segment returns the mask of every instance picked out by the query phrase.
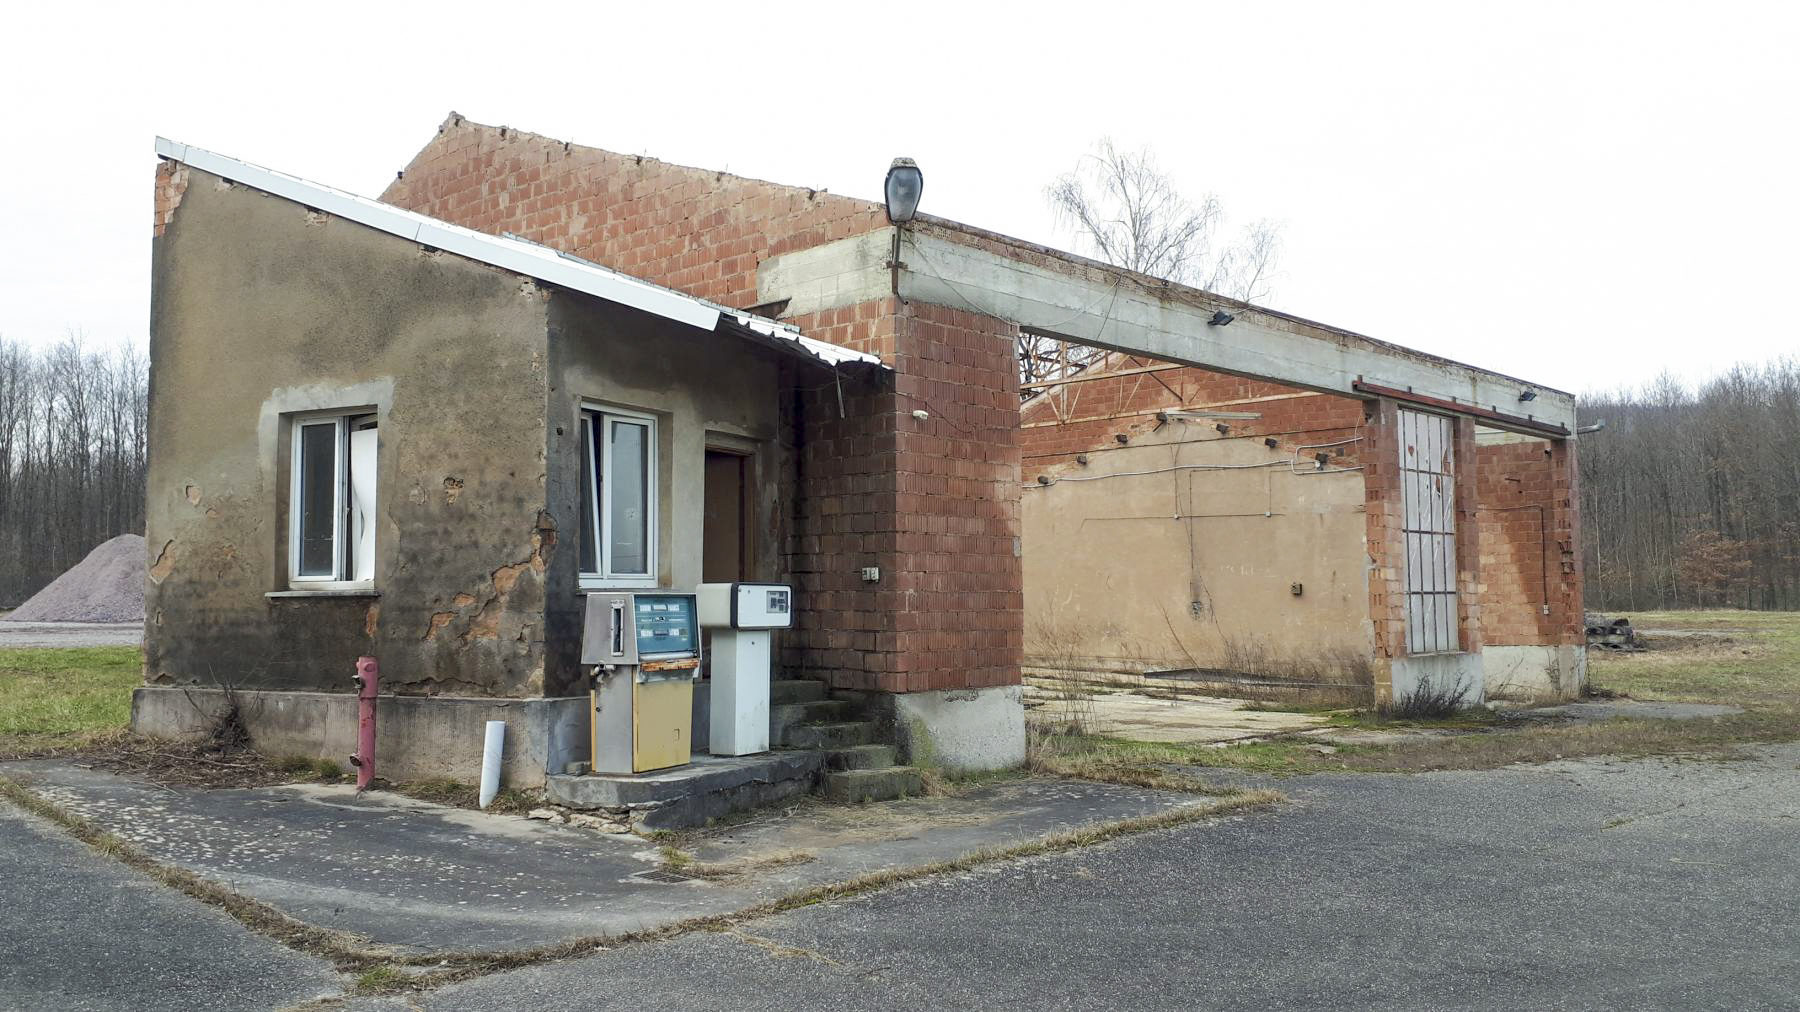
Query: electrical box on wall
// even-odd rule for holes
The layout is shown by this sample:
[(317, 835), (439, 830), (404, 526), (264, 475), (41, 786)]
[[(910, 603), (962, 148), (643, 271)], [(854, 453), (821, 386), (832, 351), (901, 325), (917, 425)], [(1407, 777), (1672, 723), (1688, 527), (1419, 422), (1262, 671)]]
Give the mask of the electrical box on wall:
[(697, 590), (699, 625), (711, 629), (784, 629), (792, 626), (792, 588), (782, 584), (733, 582), (700, 584)]

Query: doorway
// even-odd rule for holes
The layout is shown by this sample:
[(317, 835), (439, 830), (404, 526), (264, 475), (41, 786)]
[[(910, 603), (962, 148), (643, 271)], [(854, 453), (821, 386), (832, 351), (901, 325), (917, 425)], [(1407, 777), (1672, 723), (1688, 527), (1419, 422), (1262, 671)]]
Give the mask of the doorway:
[[(754, 524), (750, 491), (753, 486), (753, 456), (745, 450), (708, 445), (705, 455), (703, 501), (703, 537), (702, 582), (719, 583), (743, 581), (752, 573)], [(710, 679), (711, 649), (710, 630), (702, 630), (703, 677)]]
[(750, 515), (751, 455), (741, 451), (709, 447), (705, 452), (702, 581), (707, 583), (743, 581), (751, 570), (751, 537), (752, 523)]

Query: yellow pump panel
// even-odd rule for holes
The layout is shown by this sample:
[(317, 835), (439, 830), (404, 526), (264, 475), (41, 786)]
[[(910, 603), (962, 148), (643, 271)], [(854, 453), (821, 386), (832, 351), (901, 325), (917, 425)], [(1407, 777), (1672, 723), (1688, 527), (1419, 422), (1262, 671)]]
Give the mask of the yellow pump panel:
[(639, 772), (683, 765), (690, 761), (692, 751), (691, 730), (693, 698), (693, 680), (686, 671), (680, 677), (638, 681), (634, 685), (633, 771)]

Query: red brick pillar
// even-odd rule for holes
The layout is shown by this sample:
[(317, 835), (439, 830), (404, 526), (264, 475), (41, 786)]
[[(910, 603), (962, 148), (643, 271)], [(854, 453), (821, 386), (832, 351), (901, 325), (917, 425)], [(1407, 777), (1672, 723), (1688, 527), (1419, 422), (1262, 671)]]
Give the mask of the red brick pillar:
[(1475, 440), (1476, 423), (1470, 417), (1453, 418), (1457, 569), (1459, 641), (1463, 653), (1479, 653), (1483, 646), (1481, 560), (1481, 534), (1479, 505), (1479, 481), (1481, 468)]
[(880, 354), (894, 371), (837, 382), (824, 375), (798, 376), (790, 410), (798, 481), (789, 528), (789, 566), (805, 603), (785, 644), (785, 665), (843, 688), (905, 693), (1018, 685), (1023, 644), (1022, 576), (1018, 550), (1020, 485), (1015, 327), (1004, 321), (942, 307), (887, 299), (795, 320), (812, 337)]
[(906, 692), (1018, 685), (1023, 644), (1022, 575), (1018, 540), (1021, 489), (1016, 324), (939, 305), (906, 304), (893, 359), (897, 397), (895, 530), (897, 534), (894, 585), (902, 612), (898, 633), (899, 669)]
[(1405, 633), (1403, 507), (1401, 495), (1398, 408), (1392, 400), (1376, 400), (1365, 405), (1361, 459), (1363, 464), (1368, 560), (1368, 586), (1375, 672), (1375, 699), (1384, 700), (1392, 697), (1388, 660), (1405, 654)]
[(1551, 621), (1558, 645), (1585, 647), (1584, 587), (1581, 560), (1580, 502), (1577, 441), (1571, 438), (1550, 443), (1550, 501), (1546, 518), (1551, 543), (1545, 563), (1549, 570)]

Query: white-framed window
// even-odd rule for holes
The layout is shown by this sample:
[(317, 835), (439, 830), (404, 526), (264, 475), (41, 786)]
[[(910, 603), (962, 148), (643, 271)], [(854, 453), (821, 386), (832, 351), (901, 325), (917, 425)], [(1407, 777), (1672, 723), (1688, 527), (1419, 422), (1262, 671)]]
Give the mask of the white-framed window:
[(657, 419), (647, 414), (596, 407), (581, 411), (582, 533), (580, 548), (580, 573), (583, 586), (654, 587), (657, 583), (658, 566), (657, 507)]
[(311, 413), (292, 417), (292, 466), (289, 506), (289, 582), (296, 589), (364, 588), (373, 586), (377, 472), (377, 421), (375, 415)]

